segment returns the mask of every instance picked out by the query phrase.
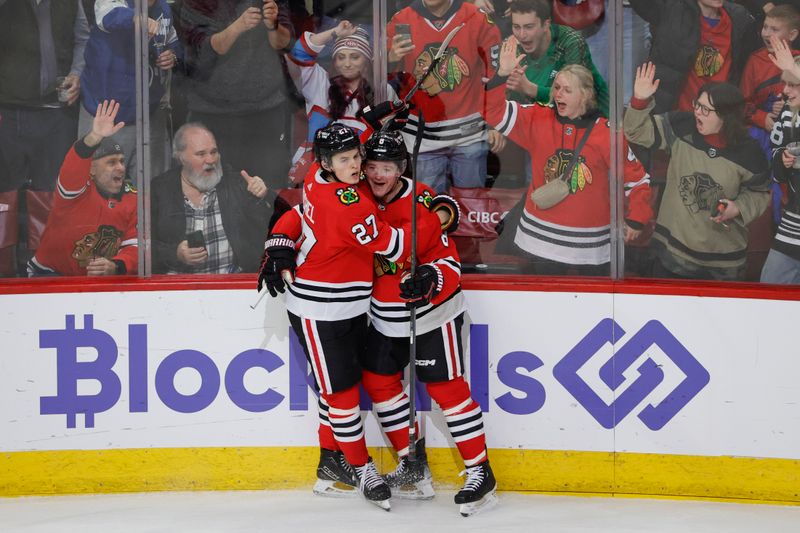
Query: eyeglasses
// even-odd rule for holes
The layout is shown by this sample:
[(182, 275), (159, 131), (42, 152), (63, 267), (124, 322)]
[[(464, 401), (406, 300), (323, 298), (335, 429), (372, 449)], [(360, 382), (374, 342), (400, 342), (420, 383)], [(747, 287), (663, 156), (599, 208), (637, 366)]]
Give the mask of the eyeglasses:
[(692, 101), (693, 108), (695, 111), (699, 111), (702, 116), (707, 117), (712, 112), (716, 112), (716, 110), (705, 105), (701, 103), (696, 99)]

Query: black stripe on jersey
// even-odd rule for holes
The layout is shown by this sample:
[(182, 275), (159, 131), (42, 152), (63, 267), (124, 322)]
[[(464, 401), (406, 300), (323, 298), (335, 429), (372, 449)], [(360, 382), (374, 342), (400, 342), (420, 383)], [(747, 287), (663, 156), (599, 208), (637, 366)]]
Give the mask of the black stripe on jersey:
[[(461, 131), (468, 126), (472, 129), (473, 127), (476, 131), (480, 130), (476, 126), (483, 126), (484, 122), (483, 118), (479, 116), (473, 117), (463, 122), (460, 122), (447, 125), (437, 126), (433, 126), (425, 125), (425, 131), (438, 132), (446, 132), (450, 130), (457, 130)], [(410, 117), (406, 127), (413, 127), (415, 131), (418, 125), (418, 121)]]
[(317, 285), (313, 285), (296, 281), (292, 284), (299, 288), (322, 293), (342, 293), (360, 291), (372, 291), (372, 285), (355, 285), (347, 287), (322, 287)]
[(507, 135), (510, 124), (516, 116), (515, 102), (510, 102), (510, 101), (506, 103), (506, 110), (503, 122), (500, 123), (496, 128), (501, 134)]
[(312, 301), (324, 303), (341, 303), (358, 301), (370, 298), (370, 294), (346, 297), (332, 297), (312, 296), (305, 294), (299, 293), (293, 290), (292, 284), (288, 284), (287, 287), (292, 294), (298, 298), (309, 301)]
[[(423, 139), (434, 141), (441, 141), (456, 140), (482, 133), (482, 130), (476, 130), (472, 132), (461, 133), (446, 135), (430, 135), (425, 132), (422, 136)], [(412, 135), (416, 135), (416, 131), (407, 128), (403, 130), (403, 131)], [(427, 132), (427, 126), (426, 129)]]
[(402, 245), (400, 234), (398, 230), (392, 227), (392, 243), (393, 245), (389, 252), (382, 254), (388, 259), (393, 261), (396, 260)]
[(603, 237), (610, 234), (610, 229), (591, 231), (576, 231), (559, 229), (539, 223), (532, 219), (523, 212), (522, 219), (527, 223), (533, 226), (540, 228), (549, 232), (564, 236), (565, 237), (591, 238), (596, 237)]
[[(378, 311), (389, 312), (394, 312), (409, 311), (404, 305), (393, 305), (389, 306), (383, 305), (378, 305), (373, 302), (371, 305), (371, 310), (374, 317), (386, 322), (396, 322), (398, 323), (410, 321), (410, 314), (403, 316), (396, 317), (386, 316), (382, 314)], [(445, 300), (421, 312), (418, 310), (416, 317), (421, 318), (448, 302), (461, 292), (460, 286)]]
[(460, 262), (450, 259), (443, 259), (445, 258), (434, 261), (434, 263), (440, 262), (445, 263), (452, 267), (454, 269), (459, 272), (461, 271), (461, 266)]
[(600, 248), (610, 243), (610, 236), (606, 239), (590, 242), (577, 242), (570, 240), (562, 240), (549, 237), (531, 230), (520, 224), (520, 229), (526, 234), (541, 241), (547, 242), (553, 244), (573, 248), (580, 248), (584, 249), (593, 248)]
[(654, 230), (668, 240), (669, 245), (692, 257), (702, 260), (711, 261), (734, 261), (744, 259), (746, 255), (746, 250), (724, 253), (703, 252), (694, 250), (689, 248), (683, 243), (674, 238), (669, 230), (665, 227), (657, 224)]

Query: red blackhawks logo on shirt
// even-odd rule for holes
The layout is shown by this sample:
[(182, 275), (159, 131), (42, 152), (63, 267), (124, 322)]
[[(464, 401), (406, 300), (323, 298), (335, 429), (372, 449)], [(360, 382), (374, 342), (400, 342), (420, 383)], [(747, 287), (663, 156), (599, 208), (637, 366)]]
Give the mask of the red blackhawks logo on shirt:
[[(568, 150), (558, 149), (555, 153), (547, 159), (544, 169), (544, 174), (545, 184), (561, 176), (566, 170), (573, 156), (573, 152)], [(585, 188), (587, 184), (591, 184), (593, 180), (592, 174), (583, 156), (579, 156), (578, 162), (573, 169), (571, 178), (567, 180), (569, 187), (570, 193), (574, 193)]]
[(718, 73), (722, 68), (724, 63), (724, 59), (720, 51), (714, 47), (706, 44), (701, 47), (696, 56), (694, 67), (695, 74), (699, 77), (712, 77)]
[[(419, 87), (431, 97), (443, 91), (452, 91), (461, 84), (463, 79), (470, 76), (470, 70), (468, 65), (458, 54), (458, 48), (449, 48), (437, 66)], [(429, 43), (414, 61), (413, 75), (417, 80), (421, 78), (432, 63), (434, 57), (442, 43)]]

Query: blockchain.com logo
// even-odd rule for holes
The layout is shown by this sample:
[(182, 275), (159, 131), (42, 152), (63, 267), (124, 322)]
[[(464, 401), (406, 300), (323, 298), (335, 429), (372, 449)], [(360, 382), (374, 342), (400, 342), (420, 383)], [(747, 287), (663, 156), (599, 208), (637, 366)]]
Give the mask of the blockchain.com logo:
[(618, 391), (626, 380), (624, 374), (633, 364), (654, 347), (660, 349), (686, 376), (658, 405), (649, 404), (636, 415), (652, 431), (660, 430), (698, 394), (710, 381), (709, 373), (660, 321), (651, 320), (621, 345), (616, 345), (627, 333), (613, 319), (604, 319), (587, 334), (553, 369), (553, 375), (598, 423), (608, 429), (614, 428), (656, 390), (665, 378), (662, 368), (649, 356), (637, 367), (638, 377), (619, 393), (611, 404), (607, 404), (579, 375), (579, 370), (608, 343), (614, 346), (614, 355), (600, 368), (599, 375), (604, 384), (612, 391)]
[[(85, 428), (95, 428), (95, 415), (110, 410), (126, 395), (129, 413), (147, 413), (153, 400), (176, 413), (188, 414), (203, 411), (223, 395), (238, 408), (251, 413), (262, 413), (287, 404), (290, 411), (308, 412), (310, 404), (308, 392), (313, 382), (300, 344), (293, 332), (289, 331), (289, 351), (283, 356), (262, 348), (245, 349), (229, 359), (215, 357), (195, 349), (178, 349), (159, 361), (152, 360), (148, 351), (148, 324), (128, 324), (127, 365), (119, 365), (119, 340), (95, 326), (94, 315), (85, 314), (82, 327), (78, 327), (75, 315), (66, 315), (64, 328), (39, 331), (39, 348), (56, 350), (56, 395), (40, 397), (40, 415), (66, 415), (66, 428), (77, 428), (77, 415), (82, 415)], [(603, 428), (612, 429), (633, 412), (652, 431), (660, 430), (682, 410), (710, 381), (709, 373), (661, 322), (652, 319), (630, 336), (613, 319), (603, 319), (552, 367), (552, 375)], [(541, 410), (548, 400), (548, 392), (541, 374), (548, 371), (546, 363), (532, 352), (517, 350), (504, 354), (490, 353), (490, 325), (472, 323), (469, 334), (470, 382), (473, 397), (487, 413), (496, 408), (513, 415), (529, 415)], [(247, 389), (245, 377), (252, 368), (268, 375), (288, 364), (288, 391), (284, 374), (258, 382), (268, 387), (256, 392)], [(199, 387), (192, 392), (180, 389), (175, 376), (189, 368), (199, 377)], [(671, 375), (668, 383), (663, 369), (655, 360), (663, 361), (662, 353), (684, 376)], [(430, 397), (418, 386), (418, 410), (430, 411)], [(89, 381), (97, 385), (96, 392), (87, 394), (78, 384)], [(598, 392), (603, 387), (616, 398), (607, 404)], [(646, 400), (658, 396), (661, 401), (639, 408)], [(601, 365), (589, 383), (581, 376), (596, 370)], [(662, 393), (670, 383), (678, 383), (665, 397)], [(610, 351), (606, 345), (611, 345), (613, 354), (606, 362), (601, 360)], [(365, 398), (360, 406), (366, 411), (372, 407)], [(508, 389), (499, 394), (496, 384)]]

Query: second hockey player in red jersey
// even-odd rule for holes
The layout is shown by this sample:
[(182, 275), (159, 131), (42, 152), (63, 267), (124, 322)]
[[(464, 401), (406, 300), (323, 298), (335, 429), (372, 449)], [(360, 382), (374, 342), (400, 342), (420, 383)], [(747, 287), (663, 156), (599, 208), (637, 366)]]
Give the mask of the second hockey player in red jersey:
[[(375, 256), (375, 276), (370, 313), (371, 320), (365, 357), (360, 363), (363, 369), (362, 382), (372, 400), (377, 418), (400, 458), (397, 468), (384, 477), (394, 492), (415, 484), (418, 490), (410, 493), (419, 497), (433, 497), (423, 440), (417, 442), (416, 462), (408, 461), (409, 421), (409, 399), (402, 386), (403, 369), (409, 364), (409, 305), (417, 306), (416, 339), (417, 349), (416, 372), (429, 394), (441, 408), (449, 431), (465, 464), (467, 477), (464, 487), (454, 498), (465, 517), (494, 504), (496, 483), (487, 456), (481, 409), (471, 397), (470, 388), (463, 376), (464, 365), (461, 336), (465, 303), (460, 286), (460, 263), (455, 246), (435, 223), (418, 223), (417, 253), (419, 264), (414, 278), (410, 278), (410, 251), (395, 263), (382, 256)], [(426, 207), (433, 195), (430, 188), (420, 183), (413, 192), (411, 180), (401, 177), (406, 165), (407, 153), (402, 137), (395, 133), (378, 132), (367, 141), (365, 173), (371, 190), (378, 204), (382, 220), (393, 226), (407, 226), (410, 222), (412, 205), (416, 204), (418, 221), (439, 220)]]

